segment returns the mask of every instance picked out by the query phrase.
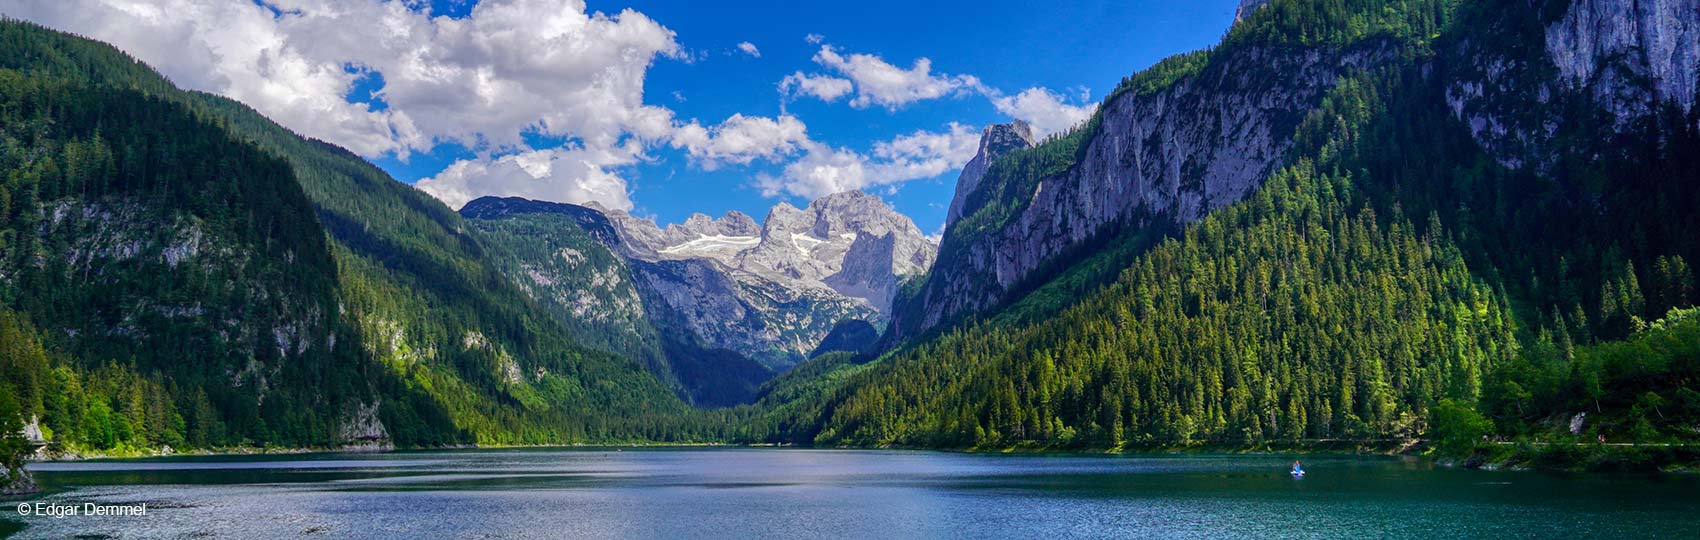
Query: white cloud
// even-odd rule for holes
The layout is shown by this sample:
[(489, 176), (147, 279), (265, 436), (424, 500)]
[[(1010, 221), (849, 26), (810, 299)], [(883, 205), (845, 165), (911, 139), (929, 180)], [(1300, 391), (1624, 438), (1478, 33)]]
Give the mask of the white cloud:
[[(813, 58), (815, 62), (844, 76), (854, 83), (856, 95), (850, 102), (852, 107), (863, 108), (875, 105), (896, 109), (913, 102), (934, 99), (983, 89), (983, 85), (974, 76), (940, 74), (934, 75), (931, 69), (931, 59), (917, 58), (909, 69), (904, 69), (889, 63), (877, 56), (868, 54), (840, 54), (832, 45), (823, 45)], [(809, 77), (799, 73), (785, 79), (789, 81)], [(834, 99), (843, 93), (834, 94)]]
[(979, 132), (972, 127), (952, 122), (944, 132), (919, 131), (875, 144), (871, 156), (843, 148), (837, 148), (811, 141), (803, 143), (804, 156), (785, 167), (780, 175), (759, 175), (755, 184), (765, 196), (772, 197), (784, 193), (811, 199), (850, 190), (892, 185), (908, 181), (933, 177), (963, 166), (977, 151)]
[(783, 115), (778, 118), (752, 117), (735, 114), (715, 127), (705, 128), (694, 122), (678, 127), (671, 139), (672, 147), (685, 149), (690, 157), (701, 166), (711, 170), (725, 163), (747, 164), (757, 159), (774, 159), (791, 153), (809, 141), (804, 123), (792, 116)]
[(494, 158), (482, 158), (455, 162), (434, 177), (418, 181), (416, 187), (456, 209), (481, 196), (505, 196), (583, 204), (594, 202), (611, 209), (629, 210), (633, 207), (625, 180), (608, 169), (631, 163), (627, 153), (597, 151), (574, 147), (562, 147), (554, 149), (528, 151)]
[[(612, 15), (586, 12), (582, 0), (484, 0), (465, 19), (435, 18), (402, 2), (373, 0), (271, 0), (268, 7), (233, 0), (27, 0), (7, 14), (108, 41), (154, 66), (187, 87), (223, 94), (247, 103), (288, 127), (350, 147), (365, 156), (428, 150), (439, 142), (454, 141), (473, 147), (517, 148), (525, 131), (585, 139), (592, 144), (611, 144), (644, 116), (655, 115), (641, 103), (645, 71), (655, 57), (679, 52), (672, 32), (631, 9)], [(343, 99), (358, 75), (346, 72), (349, 65), (379, 73), (385, 84), (378, 94), (389, 106), (378, 112)]]
[(823, 35), (816, 33), (810, 33), (805, 36), (805, 41), (811, 44), (820, 44), (824, 42), (825, 38)]
[(987, 95), (999, 112), (1011, 117), (1025, 121), (1033, 127), (1039, 138), (1064, 131), (1079, 125), (1089, 119), (1096, 110), (1098, 104), (1072, 105), (1066, 102), (1066, 98), (1045, 88), (1034, 87), (1012, 96)]
[[(861, 108), (877, 105), (893, 110), (915, 102), (973, 93), (986, 97), (1000, 113), (1026, 121), (1043, 136), (1065, 131), (1089, 119), (1098, 106), (1089, 102), (1090, 92), (1080, 88), (1079, 105), (1073, 104), (1068, 97), (1042, 87), (1029, 88), (1013, 96), (1007, 96), (998, 90), (985, 85), (974, 75), (933, 74), (931, 59), (917, 58), (909, 69), (900, 68), (872, 54), (844, 54), (830, 44), (823, 44), (813, 58), (814, 62), (844, 77), (796, 72), (787, 76), (778, 84), (780, 93), (787, 99), (806, 94), (830, 103), (854, 91), (855, 97), (849, 101), (851, 106)], [(820, 36), (811, 34), (808, 39), (819, 44)]]
[[(530, 132), (580, 141), (582, 151), (609, 154), (642, 150), (627, 140), (659, 141), (675, 127), (672, 111), (642, 103), (645, 72), (657, 56), (682, 56), (673, 32), (634, 10), (611, 14), (588, 12), (582, 0), (483, 0), (464, 18), (433, 17), (416, 3), (391, 0), (269, 0), (264, 6), (240, 0), (24, 0), (5, 6), (5, 14), (110, 42), (160, 70), (182, 86), (233, 97), (299, 133), (334, 142), (368, 157), (426, 151), (443, 142), (460, 143), (483, 154), (527, 151), (522, 134)], [(344, 98), (363, 73), (376, 73), (385, 83), (374, 95), (388, 106), (376, 109)], [(607, 181), (585, 169), (584, 185), (596, 186)]]
[[(418, 186), (456, 207), (479, 195), (499, 194), (631, 208), (621, 169), (647, 160), (646, 149), (661, 145), (683, 149), (695, 165), (707, 168), (800, 156), (779, 174), (757, 181), (765, 193), (818, 194), (937, 176), (971, 158), (978, 134), (954, 124), (946, 133), (917, 132), (876, 145), (868, 155), (811, 141), (802, 120), (784, 113), (774, 118), (734, 115), (712, 128), (676, 118), (672, 109), (643, 103), (645, 75), (656, 58), (691, 59), (668, 28), (632, 9), (610, 14), (588, 11), (583, 0), (482, 0), (463, 18), (433, 17), (423, 3), (407, 0), (9, 0), (0, 13), (107, 41), (149, 63), (183, 86), (233, 97), (297, 132), (336, 143), (368, 157), (426, 152), (445, 142), (472, 148), (479, 157), (458, 162)], [(1041, 88), (1004, 98), (972, 76), (935, 73), (925, 57), (902, 69), (874, 55), (842, 53), (813, 33), (806, 39), (820, 47), (813, 60), (829, 73), (794, 73), (779, 84), (787, 98), (803, 94), (830, 102), (847, 97), (851, 106), (895, 109), (920, 101), (973, 93), (985, 94), (1003, 112), (1050, 132), (1070, 126), (1091, 112)], [(370, 75), (384, 82), (371, 96), (384, 103), (380, 108), (346, 100), (356, 83)], [(562, 148), (538, 150), (525, 145), (527, 133), (573, 141)], [(755, 44), (743, 42), (738, 50), (759, 57)]]
[(853, 90), (853, 85), (851, 81), (827, 75), (807, 74), (798, 71), (784, 78), (779, 84), (780, 93), (788, 99), (800, 95), (809, 95), (830, 103), (847, 94)]

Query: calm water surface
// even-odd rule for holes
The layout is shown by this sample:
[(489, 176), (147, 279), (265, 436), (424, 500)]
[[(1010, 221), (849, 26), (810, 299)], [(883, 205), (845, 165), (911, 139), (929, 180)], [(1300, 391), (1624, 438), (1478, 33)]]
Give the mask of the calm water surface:
[(19, 517), (13, 500), (0, 507), (0, 531), (16, 529), (15, 538), (351, 538), (355, 539), (738, 538), (1618, 538), (1700, 538), (1700, 479), (1692, 475), (1628, 476), (1466, 471), (1393, 458), (1306, 457), (1307, 478), (1295, 480), (1287, 474), (1290, 456), (1091, 457), (970, 455), (922, 452), (749, 449), (698, 450), (502, 450), (129, 460), (35, 464), (31, 468), (50, 494), (38, 500), (67, 504), (147, 503), (148, 515), (140, 517)]

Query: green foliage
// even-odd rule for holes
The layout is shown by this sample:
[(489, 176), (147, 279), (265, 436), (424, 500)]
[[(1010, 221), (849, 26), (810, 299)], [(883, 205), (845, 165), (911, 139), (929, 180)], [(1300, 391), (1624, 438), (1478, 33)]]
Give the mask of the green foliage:
[(1584, 440), (1602, 434), (1614, 439), (1641, 442), (1664, 442), (1693, 439), (1692, 421), (1700, 414), (1700, 362), (1700, 321), (1692, 318), (1693, 309), (1671, 311), (1672, 318), (1653, 322), (1652, 329), (1626, 340), (1573, 348), (1569, 355), (1546, 338), (1525, 354), (1493, 373), (1485, 389), (1484, 410), (1494, 417), (1503, 434), (1540, 436), (1568, 440), (1568, 420), (1577, 413), (1586, 413)]
[[(1691, 211), (1700, 179), (1690, 148), (1696, 139), (1693, 116), (1666, 115), (1619, 139), (1599, 140), (1599, 125), (1586, 113), (1567, 114), (1578, 122), (1562, 125), (1558, 179), (1505, 168), (1484, 153), (1445, 103), (1445, 82), (1480, 66), (1457, 56), (1467, 39), (1515, 55), (1540, 55), (1527, 12), (1478, 4), (1462, 11), (1452, 2), (1317, 2), (1277, 2), (1234, 30), (1218, 49), (1170, 63), (1132, 91), (1183, 78), (1236, 46), (1329, 46), (1389, 37), (1418, 45), (1403, 61), (1341, 82), (1296, 129), (1291, 165), (1272, 177), (1256, 195), (1188, 227), (1180, 238), (1147, 249), (1123, 233), (1085, 257), (1062, 257), (1065, 269), (1035, 292), (1078, 290), (1084, 297), (1048, 320), (1049, 306), (1071, 304), (1067, 294), (1046, 294), (893, 353), (820, 395), (818, 404), (785, 403), (770, 418), (768, 439), (863, 445), (992, 446), (1256, 445), (1272, 439), (1414, 437), (1436, 399), (1452, 399), (1442, 432), (1463, 425), (1476, 440), (1490, 428), (1465, 413), (1479, 401), (1502, 433), (1523, 433), (1535, 419), (1554, 415), (1553, 400), (1617, 409), (1634, 418), (1621, 428), (1642, 438), (1674, 435), (1656, 420), (1700, 392), (1647, 379), (1652, 373), (1687, 382), (1684, 354), (1669, 330), (1624, 344), (1577, 347), (1671, 325), (1648, 316), (1693, 302), (1692, 269), (1700, 225)], [(954, 226), (952, 236), (994, 230), (1015, 213), (1038, 178), (1070, 166), (1069, 154), (1091, 140), (1078, 131), (993, 165), (980, 196), (980, 211)], [(1107, 264), (1128, 268), (1112, 284), (1096, 290), (1090, 267)], [(1557, 358), (1556, 367), (1532, 370), (1524, 365), (1544, 356)], [(1668, 343), (1669, 349), (1644, 350), (1635, 344)]]
[[(263, 440), (291, 443), (329, 438), (329, 427), (313, 412), (364, 394), (342, 351), (314, 337), (340, 329), (322, 315), (335, 310), (335, 267), (309, 205), (285, 162), (232, 138), (182, 104), (126, 89), (81, 86), (61, 79), (0, 69), (0, 168), (6, 179), (0, 189), (11, 210), (0, 223), (0, 271), (11, 278), (0, 284), (0, 298), (36, 325), (61, 330), (54, 348), (68, 354), (64, 362), (31, 361), (10, 379), (25, 387), (26, 410), (36, 414), (62, 395), (48, 387), (96, 374), (113, 386), (85, 396), (124, 422), (98, 417), (85, 442), (76, 420), (48, 414), (43, 421), (63, 438), (102, 449), (120, 445), (150, 447), (185, 444), (178, 404), (170, 385), (205, 387), (220, 415), (254, 417), (219, 440), (195, 440), (196, 445), (224, 445)], [(8, 357), (43, 358), (34, 331), (20, 321), (8, 321), (11, 333), (28, 338), (7, 343)], [(266, 384), (297, 381), (268, 396), (275, 407), (257, 410)], [(74, 368), (67, 377), (53, 376), (50, 363)]]
[(1403, 40), (1427, 40), (1437, 36), (1446, 25), (1460, 0), (1273, 0), (1232, 27), (1222, 46), (1256, 45), (1261, 46), (1313, 47), (1339, 46), (1374, 37), (1390, 37)]
[[(950, 267), (976, 239), (1001, 230), (1025, 210), (1040, 182), (1071, 170), (1098, 136), (1102, 113), (1131, 97), (1149, 97), (1188, 80), (1242, 78), (1273, 84), (1289, 74), (1257, 71), (1260, 57), (1273, 48), (1320, 48), (1325, 55), (1352, 47), (1396, 49), (1408, 54), (1424, 54), (1430, 41), (1451, 21), (1457, 0), (1330, 0), (1297, 2), (1278, 1), (1256, 11), (1251, 18), (1234, 26), (1220, 45), (1213, 48), (1172, 56), (1122, 80), (1087, 122), (1071, 130), (1050, 137), (1033, 148), (1012, 152), (991, 164), (975, 191), (966, 194), (963, 218), (951, 224), (936, 264)], [(1016, 301), (1098, 251), (1127, 243), (1136, 245), (1114, 260), (1125, 262), (1127, 252), (1147, 250), (1152, 242), (1174, 232), (1149, 216), (1135, 216), (1105, 225), (1088, 240), (1055, 257), (1008, 290), (1000, 302)], [(899, 295), (894, 305), (900, 312), (919, 304), (911, 290)], [(1280, 118), (1276, 123), (1278, 132), (1297, 122), (1299, 118)], [(1100, 276), (1087, 284), (1093, 288), (1108, 282)], [(1091, 277), (1084, 273), (1074, 273), (1076, 281)], [(914, 328), (901, 328), (906, 335)], [(981, 287), (998, 287), (985, 282)], [(1161, 144), (1155, 136), (1150, 143)]]
[[(1619, 134), (1582, 94), (1485, 96), (1481, 105), (1524, 123), (1536, 101), (1560, 112), (1550, 172), (1504, 166), (1481, 148), (1447, 103), (1448, 83), (1502, 69), (1514, 81), (1550, 75), (1539, 33), (1564, 3), (1431, 0), (1277, 0), (1231, 30), (1217, 48), (1174, 57), (1124, 81), (1109, 98), (1152, 95), (1257, 48), (1339, 48), (1391, 42), (1406, 54), (1390, 65), (1344, 79), (1296, 128), (1290, 158), (1255, 194), (1179, 231), (1114, 223), (1017, 286), (1011, 306), (870, 362), (848, 353), (825, 353), (761, 387), (759, 406), (693, 412), (672, 390), (706, 404), (755, 391), (753, 377), (714, 387), (685, 388), (650, 374), (736, 371), (740, 364), (633, 321), (579, 319), (514, 277), (588, 241), (574, 228), (544, 233), (536, 222), (473, 223), (340, 148), (294, 135), (233, 100), (175, 89), (156, 72), (103, 45), (13, 21), (0, 22), (0, 331), (0, 421), (37, 416), (60, 443), (87, 449), (329, 444), (353, 405), (372, 402), (397, 444), (732, 440), (826, 444), (997, 447), (1259, 446), (1282, 440), (1416, 438), (1425, 423), (1441, 452), (1463, 453), (1485, 434), (1567, 440), (1571, 415), (1589, 412), (1584, 434), (1647, 442), (1689, 441), (1700, 410), (1700, 329), (1693, 262), (1700, 252), (1700, 114), (1669, 108)], [(1070, 170), (1099, 132), (1097, 120), (994, 162), (950, 238), (990, 234), (1020, 212), (1041, 180)], [(196, 236), (201, 255), (181, 259), (184, 235)], [(961, 256), (954, 241), (942, 247), (941, 265)], [(1482, 49), (1506, 55), (1508, 63), (1480, 62)], [(551, 271), (568, 280), (588, 277), (561, 265)], [(904, 285), (899, 306), (921, 289), (918, 281)], [(1564, 444), (1546, 460), (1585, 452)]]
[(0, 393), (0, 476), (8, 477), (22, 468), (24, 460), (32, 449), (22, 433), (23, 425), (21, 413), (17, 398), (9, 393)]
[(1479, 444), (1485, 436), (1493, 431), (1493, 423), (1477, 411), (1453, 399), (1447, 398), (1437, 403), (1431, 412), (1432, 418), (1428, 435), (1437, 450), (1445, 454), (1456, 456), (1467, 455)]
[[(0, 287), (0, 300), (42, 327), (55, 379), (70, 383), (59, 392), (80, 391), (78, 423), (52, 426), (68, 442), (95, 448), (194, 446), (335, 444), (337, 428), (359, 404), (379, 404), (379, 416), (398, 445), (694, 438), (719, 426), (682, 417), (690, 409), (632, 360), (580, 346), (573, 336), (586, 335), (552, 317), (506, 276), (504, 251), (450, 209), (342, 149), (295, 135), (235, 101), (176, 89), (154, 71), (107, 46), (21, 22), (0, 21), (0, 150), (1, 262), (22, 276)], [(70, 255), (114, 245), (152, 249), (94, 272), (90, 262)], [(200, 257), (188, 256), (193, 267), (173, 268), (164, 254), (185, 244), (169, 233), (200, 234)], [(104, 228), (91, 219), (58, 220), (62, 216), (117, 216), (129, 222)]]
[[(1220, 211), (1142, 256), (1113, 283), (1053, 318), (1028, 325), (968, 327), (882, 361), (825, 397), (824, 418), (789, 423), (814, 432), (816, 443), (867, 445), (1000, 446), (1023, 444), (1102, 447), (1207, 443), (1237, 445), (1300, 438), (1377, 437), (1402, 433), (1423, 415), (1431, 396), (1452, 395), (1473, 400), (1482, 374), (1511, 353), (1499, 344), (1509, 333), (1504, 300), (1471, 277), (1456, 252), (1414, 234), (1408, 223), (1379, 224), (1375, 213), (1352, 195), (1350, 178), (1322, 174), (1303, 162), (1273, 177), (1253, 199)], [(787, 432), (776, 439), (803, 438)]]

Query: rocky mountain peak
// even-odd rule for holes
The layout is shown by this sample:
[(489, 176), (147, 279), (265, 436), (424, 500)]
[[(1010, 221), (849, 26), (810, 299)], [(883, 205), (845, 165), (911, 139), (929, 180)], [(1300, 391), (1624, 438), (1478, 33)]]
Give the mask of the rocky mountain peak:
[(753, 248), (740, 252), (731, 264), (739, 269), (772, 279), (787, 279), (805, 286), (827, 288), (849, 297), (861, 300), (884, 313), (902, 277), (924, 272), (936, 257), (936, 250), (909, 218), (893, 210), (878, 197), (859, 191), (849, 191), (818, 198), (802, 210), (781, 201), (770, 213), (759, 243)]
[(763, 235), (773, 231), (801, 231), (812, 225), (811, 215), (785, 201), (779, 201), (769, 212), (763, 223)]
[[(663, 230), (651, 221), (616, 212), (608, 214), (635, 257), (647, 260), (698, 260), (715, 262), (736, 277), (741, 275), (800, 291), (809, 290), (857, 301), (884, 313), (902, 278), (926, 272), (936, 257), (936, 248), (909, 218), (891, 209), (881, 198), (857, 190), (821, 197), (802, 209), (783, 201), (774, 205), (761, 225), (744, 213), (732, 212), (716, 220), (700, 213)], [(1016, 138), (1032, 136), (1024, 124), (1011, 132)]]
[(1028, 123), (1021, 120), (1016, 120), (1010, 123), (990, 125), (983, 130), (979, 152), (988, 154), (1001, 155), (1017, 149), (1031, 147), (1036, 145), (1037, 139)]
[(1257, 9), (1269, 3), (1270, 0), (1242, 0), (1236, 10), (1234, 21), (1236, 23), (1251, 15)]
[(859, 191), (848, 191), (815, 199), (804, 212), (814, 214), (815, 222), (810, 231), (816, 237), (824, 238), (847, 233), (881, 235), (907, 228), (914, 228), (913, 222), (908, 218), (892, 210), (878, 197)]
[(977, 154), (964, 167), (959, 177), (954, 196), (947, 214), (947, 224), (954, 222), (969, 211), (964, 207), (967, 198), (977, 187), (992, 163), (998, 158), (1015, 151), (1033, 147), (1037, 142), (1030, 127), (1026, 122), (1018, 120), (1010, 123), (990, 125), (983, 130)]
[(707, 236), (755, 236), (761, 234), (761, 228), (751, 216), (734, 210), (729, 212), (721, 218), (715, 219), (700, 213), (693, 214), (682, 224), (669, 226), (667, 230), (669, 237), (683, 237), (686, 241), (692, 237)]

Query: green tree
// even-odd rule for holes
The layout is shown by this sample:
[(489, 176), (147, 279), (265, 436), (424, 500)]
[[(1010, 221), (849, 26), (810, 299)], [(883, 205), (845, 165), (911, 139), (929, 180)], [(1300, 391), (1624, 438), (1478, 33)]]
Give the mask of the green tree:
[(1482, 440), (1483, 436), (1492, 432), (1494, 426), (1490, 420), (1472, 408), (1461, 404), (1449, 398), (1442, 400), (1432, 408), (1428, 435), (1437, 451), (1445, 455), (1460, 456), (1470, 453)]

